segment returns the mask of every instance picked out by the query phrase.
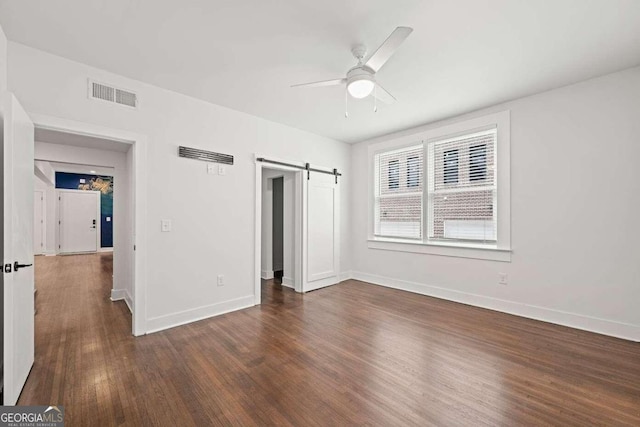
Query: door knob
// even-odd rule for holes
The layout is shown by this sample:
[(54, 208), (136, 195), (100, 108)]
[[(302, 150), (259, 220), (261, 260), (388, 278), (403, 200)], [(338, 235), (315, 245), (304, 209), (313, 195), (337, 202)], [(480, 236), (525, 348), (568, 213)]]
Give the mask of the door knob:
[(34, 264), (19, 264), (19, 263), (17, 260), (14, 264), (14, 271), (18, 271), (21, 268), (31, 267)]

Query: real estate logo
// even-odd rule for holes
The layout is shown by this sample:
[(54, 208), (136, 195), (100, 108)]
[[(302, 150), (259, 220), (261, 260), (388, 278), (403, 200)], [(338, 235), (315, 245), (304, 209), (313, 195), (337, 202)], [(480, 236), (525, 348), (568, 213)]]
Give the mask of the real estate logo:
[(64, 427), (64, 408), (61, 406), (0, 406), (0, 427)]

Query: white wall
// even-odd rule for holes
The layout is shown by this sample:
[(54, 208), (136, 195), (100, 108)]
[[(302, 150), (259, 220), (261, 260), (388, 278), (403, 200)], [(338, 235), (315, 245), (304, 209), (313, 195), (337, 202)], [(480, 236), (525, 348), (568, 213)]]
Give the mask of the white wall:
[[(349, 184), (350, 146), (342, 143), (122, 77), (18, 44), (9, 42), (9, 87), (28, 111), (145, 134), (148, 138), (147, 233), (147, 326), (154, 330), (252, 304), (254, 299), (254, 256), (255, 174), (254, 153), (338, 169), (345, 175), (342, 179), (345, 189)], [(87, 99), (86, 90), (88, 76), (139, 92), (140, 106), (138, 111)], [(235, 165), (227, 167), (227, 175), (206, 175), (206, 163), (177, 157), (177, 145), (186, 145), (235, 155)], [(341, 232), (343, 270), (349, 270), (348, 224), (345, 220)], [(160, 219), (172, 219), (173, 232), (160, 233)], [(348, 217), (349, 191), (342, 191), (343, 219)], [(225, 285), (219, 288), (215, 282), (218, 274), (224, 274)]]
[(6, 37), (0, 25), (0, 93), (7, 89), (7, 70), (8, 42)]
[[(114, 186), (114, 213), (113, 240), (114, 244), (113, 289), (112, 295), (119, 295), (119, 291), (125, 291), (123, 296), (131, 304), (131, 265), (128, 254), (130, 245), (128, 237), (128, 231), (131, 227), (132, 220), (129, 210), (130, 205), (129, 170), (127, 166), (127, 153), (47, 143), (35, 141), (35, 158), (40, 160), (109, 167), (113, 168)], [(54, 203), (53, 218), (54, 227), (49, 226), (49, 214), (47, 228), (47, 252), (55, 253), (58, 246), (58, 234), (54, 224), (58, 221), (55, 206), (55, 191), (52, 199)], [(49, 252), (50, 233), (53, 233), (53, 251)], [(46, 203), (49, 205), (49, 195)]]
[[(352, 150), (351, 225), (353, 232), (352, 268), (354, 277), (418, 292), (640, 341), (640, 260), (638, 246), (640, 239), (640, 177), (638, 163), (640, 156), (640, 68), (635, 68), (490, 108), (458, 118), (354, 145)], [(367, 243), (368, 230), (367, 149), (368, 144), (415, 133), (447, 123), (506, 109), (511, 111), (511, 214), (512, 263), (507, 263), (369, 249)], [(498, 272), (508, 273), (508, 286), (498, 285)]]
[(46, 183), (53, 185), (55, 185), (55, 171), (48, 161), (35, 160), (34, 165), (36, 175), (40, 176), (41, 180)]
[(295, 274), (294, 240), (295, 226), (295, 207), (294, 203), (295, 199), (295, 173), (287, 171), (280, 171), (263, 168), (262, 181), (262, 205), (261, 252), (262, 254), (261, 265), (262, 274), (263, 278), (273, 278), (272, 236), (273, 198), (272, 179), (278, 177), (283, 177), (284, 204), (283, 219), (283, 251), (284, 271), (283, 284), (292, 287), (294, 282)]

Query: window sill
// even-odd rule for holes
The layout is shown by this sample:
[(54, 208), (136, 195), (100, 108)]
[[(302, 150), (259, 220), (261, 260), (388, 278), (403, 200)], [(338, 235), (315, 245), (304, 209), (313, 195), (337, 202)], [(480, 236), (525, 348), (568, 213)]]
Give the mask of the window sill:
[(378, 238), (370, 238), (368, 241), (368, 248), (373, 249), (425, 254), (454, 257), (496, 261), (503, 262), (511, 262), (511, 255), (512, 251), (509, 249), (502, 249), (491, 246), (475, 245), (463, 245), (452, 243), (434, 243), (414, 242), (400, 239)]

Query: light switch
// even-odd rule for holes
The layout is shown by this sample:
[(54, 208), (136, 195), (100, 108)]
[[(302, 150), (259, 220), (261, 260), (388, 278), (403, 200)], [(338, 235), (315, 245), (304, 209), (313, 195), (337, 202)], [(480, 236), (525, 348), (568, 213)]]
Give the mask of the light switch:
[(226, 166), (224, 165), (218, 165), (218, 174), (221, 175), (226, 175)]
[(161, 220), (161, 231), (164, 232), (170, 232), (171, 230), (172, 225), (171, 220)]
[(215, 175), (217, 170), (217, 168), (215, 164), (210, 163), (208, 164), (207, 165), (207, 173), (211, 175)]
[(107, 216), (106, 218), (106, 222), (111, 222), (111, 217)]

